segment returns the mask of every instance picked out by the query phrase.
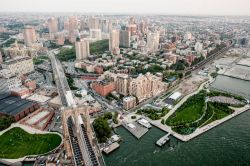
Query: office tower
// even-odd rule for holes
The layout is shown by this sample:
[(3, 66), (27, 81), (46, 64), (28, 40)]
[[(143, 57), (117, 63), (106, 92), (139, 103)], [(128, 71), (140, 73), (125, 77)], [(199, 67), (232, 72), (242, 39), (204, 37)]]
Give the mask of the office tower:
[(158, 50), (159, 44), (159, 32), (154, 32), (156, 33), (148, 33), (147, 36), (147, 48), (149, 52), (153, 52)]
[(49, 19), (48, 22), (49, 32), (50, 34), (54, 34), (54, 33), (58, 32), (58, 22), (56, 18), (53, 17)]
[(85, 59), (90, 55), (89, 42), (87, 39), (82, 39), (80, 40), (75, 42), (76, 55), (76, 59), (79, 60), (81, 60)]
[(102, 39), (101, 29), (90, 29), (90, 37), (91, 39), (100, 40)]
[(99, 29), (100, 28), (99, 23), (99, 19), (95, 17), (91, 17), (89, 20), (89, 29)]
[(115, 52), (118, 48), (119, 50), (119, 31), (115, 30), (112, 30), (112, 32), (110, 34), (109, 46), (109, 50), (112, 52)]
[(23, 32), (24, 39), (25, 43), (27, 46), (35, 42), (36, 42), (37, 38), (36, 37), (36, 33), (34, 28), (32, 27), (26, 27)]
[(120, 35), (119, 33), (120, 37), (119, 35), (120, 41), (120, 46), (122, 47), (129, 48), (130, 46), (130, 41), (131, 33), (128, 31), (124, 30), (120, 30)]

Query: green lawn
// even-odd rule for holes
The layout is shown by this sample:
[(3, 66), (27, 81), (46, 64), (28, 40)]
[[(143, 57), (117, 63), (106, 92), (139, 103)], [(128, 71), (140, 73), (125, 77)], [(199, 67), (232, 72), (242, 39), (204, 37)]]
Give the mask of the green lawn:
[(205, 96), (202, 92), (191, 97), (178, 109), (177, 109), (175, 113), (167, 119), (166, 124), (171, 126), (182, 125), (193, 122), (201, 117), (205, 110), (204, 108), (205, 106)]
[(30, 134), (23, 130), (24, 129), (18, 128), (16, 127), (6, 132), (2, 135), (0, 137), (0, 158), (7, 158), (11, 159), (20, 158), (29, 155), (34, 155), (43, 154), (52, 150), (59, 146), (61, 142), (62, 141), (60, 136), (56, 134)]

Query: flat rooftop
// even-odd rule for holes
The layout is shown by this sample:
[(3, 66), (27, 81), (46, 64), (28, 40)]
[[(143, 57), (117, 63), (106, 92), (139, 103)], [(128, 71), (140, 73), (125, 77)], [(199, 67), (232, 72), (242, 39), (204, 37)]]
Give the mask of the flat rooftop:
[(25, 109), (30, 107), (35, 104), (37, 103), (30, 101), (23, 99), (22, 99), (19, 97), (12, 96), (9, 94), (0, 94), (0, 113), (3, 114), (7, 115), (14, 116), (18, 114), (24, 110)]

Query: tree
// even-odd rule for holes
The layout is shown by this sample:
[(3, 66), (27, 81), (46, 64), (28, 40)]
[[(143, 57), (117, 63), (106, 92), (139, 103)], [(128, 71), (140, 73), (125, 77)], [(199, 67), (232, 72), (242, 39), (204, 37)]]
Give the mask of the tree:
[(112, 113), (110, 112), (108, 112), (104, 114), (104, 119), (112, 119)]
[(110, 138), (112, 131), (112, 130), (109, 125), (107, 121), (108, 120), (102, 117), (100, 117), (96, 119), (95, 120), (93, 124), (94, 129), (98, 140), (100, 142), (104, 142), (109, 138)]
[(9, 127), (14, 121), (14, 119), (12, 117), (8, 116), (1, 116), (0, 119), (0, 131), (1, 131)]

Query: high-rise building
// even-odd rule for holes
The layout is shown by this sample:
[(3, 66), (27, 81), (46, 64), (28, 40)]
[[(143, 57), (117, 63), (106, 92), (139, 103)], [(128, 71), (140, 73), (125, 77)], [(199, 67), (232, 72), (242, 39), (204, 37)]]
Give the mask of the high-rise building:
[(131, 35), (130, 31), (122, 30), (120, 30), (119, 39), (120, 37), (120, 46), (122, 47), (129, 48), (130, 46), (130, 39)]
[(55, 18), (53, 17), (49, 19), (48, 22), (49, 32), (50, 34), (54, 34), (54, 33), (58, 32), (58, 20)]
[(109, 20), (105, 19), (101, 19), (103, 20), (100, 20), (100, 28), (103, 33), (109, 33)]
[(128, 92), (129, 88), (128, 90), (129, 83), (129, 79), (128, 75), (124, 74), (121, 74), (117, 76), (116, 81), (116, 89), (117, 93), (121, 94), (125, 96), (127, 96), (129, 91)]
[(142, 21), (139, 25), (139, 31), (143, 34), (145, 34), (146, 33), (148, 29), (147, 25), (145, 21)]
[(73, 16), (71, 17), (69, 17), (69, 31), (72, 32), (73, 32), (73, 31), (78, 29), (78, 22), (77, 17)]
[(119, 39), (120, 41), (119, 36), (119, 31), (117, 30), (112, 30), (111, 34), (110, 32), (109, 48), (110, 51), (115, 54), (115, 52), (118, 48), (119, 50)]
[(89, 29), (99, 29), (100, 27), (99, 23), (100, 23), (98, 18), (94, 17), (90, 17), (92, 18), (89, 18)]
[(101, 29), (90, 29), (90, 37), (91, 39), (100, 40), (102, 39)]
[(23, 32), (24, 40), (26, 45), (29, 45), (36, 42), (37, 38), (36, 37), (36, 33), (34, 28), (32, 27), (25, 27), (24, 31)]
[(90, 54), (89, 44), (89, 40), (85, 39), (81, 39), (81, 40), (75, 42), (76, 55), (76, 59), (78, 60), (82, 60), (87, 58)]
[(159, 46), (159, 41), (160, 37), (158, 32), (154, 32), (156, 33), (148, 33), (147, 36), (147, 48), (149, 52), (153, 52), (158, 50)]
[(131, 32), (131, 35), (135, 35), (137, 30), (137, 25), (135, 24), (129, 24), (128, 26), (127, 24), (126, 30)]

